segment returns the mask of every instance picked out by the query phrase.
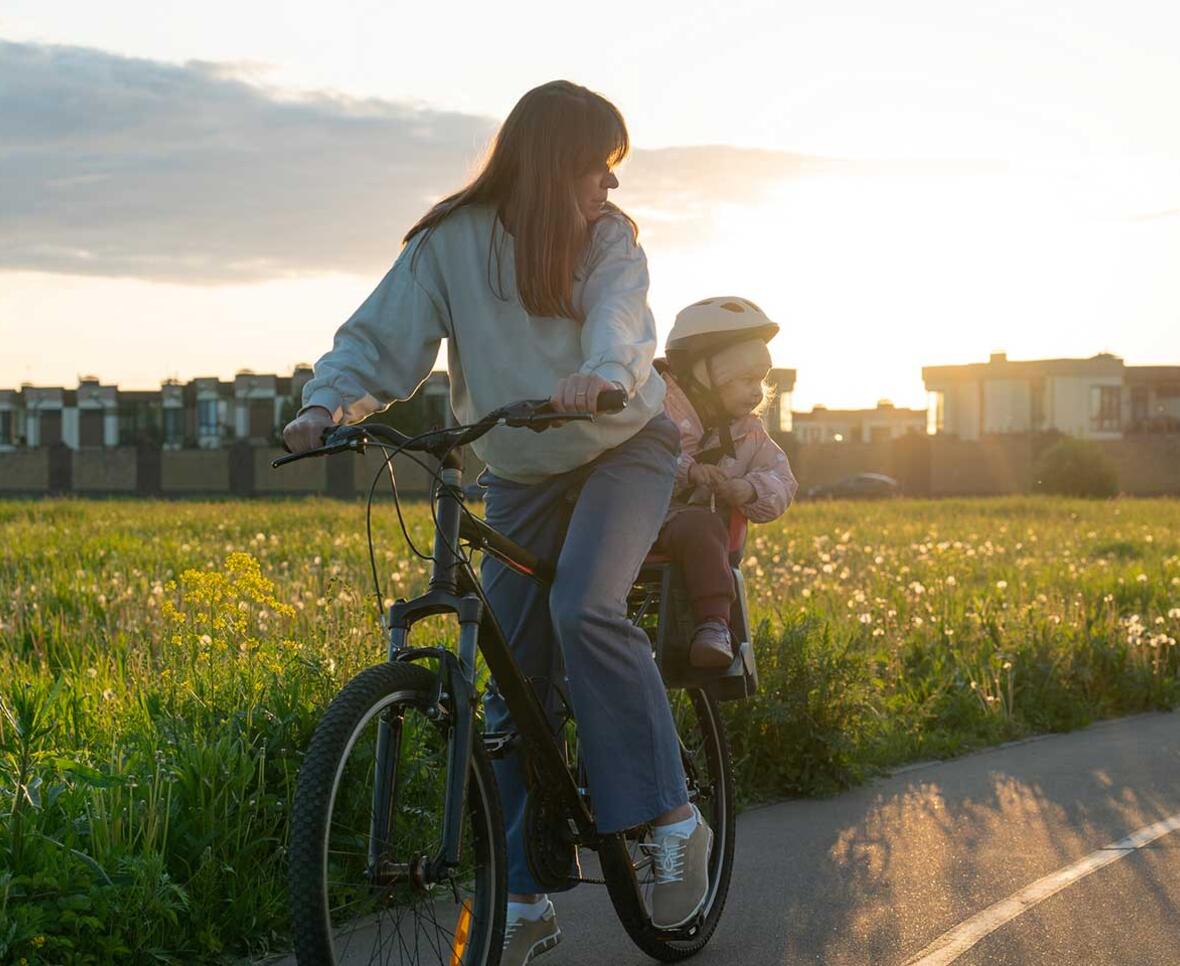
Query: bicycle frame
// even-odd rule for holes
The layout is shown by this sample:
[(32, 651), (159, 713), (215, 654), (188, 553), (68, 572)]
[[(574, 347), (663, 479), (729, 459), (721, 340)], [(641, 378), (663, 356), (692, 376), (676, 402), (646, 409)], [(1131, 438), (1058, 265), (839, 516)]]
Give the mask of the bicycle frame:
[[(389, 608), (389, 661), (414, 661), (433, 658), (440, 662), (440, 693), (449, 696), (453, 723), (448, 746), (448, 782), (441, 867), (432, 871), (441, 879), (458, 864), (461, 849), (460, 832), (471, 746), (474, 739), (476, 654), (481, 653), (511, 713), (520, 743), (526, 748), (539, 775), (576, 826), (578, 839), (588, 841), (595, 839), (594, 824), (551, 733), (542, 705), (514, 660), (501, 627), (458, 551), (458, 540), (463, 535), (501, 559), (515, 551), (513, 565), (515, 570), (544, 581), (545, 568), (522, 548), (515, 547), (485, 523), (461, 526), (463, 497), (459, 459), (453, 456), (443, 468), (433, 495), (438, 526), (435, 531), (432, 572), (427, 592), (409, 601), (399, 600)], [(424, 617), (454, 613), (460, 626), (457, 652), (443, 647), (416, 648), (408, 646), (409, 629)], [(375, 797), (388, 793), (385, 782), (392, 768), (395, 737), (384, 720), (379, 726), (377, 755), (379, 780), (375, 787)], [(375, 799), (372, 853), (387, 839), (387, 830), (380, 827), (382, 809)]]
[[(648, 916), (623, 833), (599, 834), (556, 740), (541, 702), (517, 665), (497, 619), (458, 548), (460, 537), (522, 574), (546, 584), (552, 579), (552, 567), (463, 510), (461, 458), (451, 453), (445, 458), (432, 498), (437, 509), (432, 572), (427, 592), (411, 600), (398, 600), (389, 608), (389, 661), (439, 660), (440, 681), (434, 707), (448, 697), (454, 724), (448, 737), (448, 773), (442, 847), (425, 871), (427, 881), (446, 881), (460, 862), (462, 847), (462, 816), (465, 809), (470, 758), (475, 737), (476, 655), (481, 653), (516, 727), (516, 740), (569, 824), (576, 843), (598, 850), (604, 874), (615, 882), (628, 881), (629, 913), (635, 922), (648, 922)], [(388, 812), (389, 779), (400, 748), (400, 722), (383, 717), (379, 724), (370, 845), (370, 868), (378, 869), (383, 844), (389, 840), (392, 815)], [(409, 647), (410, 628), (426, 616), (454, 613), (460, 626), (457, 652), (443, 647)], [(510, 743), (501, 735), (488, 741), (493, 748)]]
[[(340, 427), (318, 448), (273, 460), (273, 468), (307, 456), (319, 456), (351, 450), (363, 452), (367, 441), (380, 441), (396, 453), (409, 448), (435, 456), (441, 463), (431, 495), (435, 524), (432, 571), (427, 592), (411, 600), (398, 600), (389, 609), (388, 661), (395, 662), (434, 659), (439, 663), (438, 691), (422, 709), (428, 718), (440, 718), (448, 700), (453, 721), (447, 740), (447, 782), (442, 841), (438, 854), (421, 864), (416, 857), (406, 869), (388, 867), (383, 857), (396, 817), (392, 809), (390, 782), (400, 753), (402, 720), (390, 710), (379, 718), (368, 852), (369, 873), (375, 883), (407, 872), (421, 884), (452, 881), (462, 855), (462, 825), (475, 732), (476, 656), (482, 654), (517, 730), (513, 735), (483, 735), (484, 744), (493, 754), (516, 742), (527, 756), (533, 777), (546, 789), (559, 816), (567, 821), (574, 845), (596, 849), (618, 916), (629, 932), (652, 927), (628, 849), (625, 832), (599, 833), (536, 694), (517, 665), (497, 619), (467, 559), (460, 552), (461, 538), (523, 575), (547, 585), (553, 579), (553, 565), (534, 556), (465, 510), (462, 489), (462, 459), (455, 450), (497, 425), (530, 426), (545, 420), (593, 419), (592, 413), (544, 411), (549, 400), (523, 400), (495, 411), (476, 424), (409, 437), (388, 426)], [(409, 631), (421, 618), (454, 613), (460, 625), (458, 648), (409, 646)], [(599, 411), (617, 411), (627, 404), (623, 391), (609, 390), (599, 397)], [(670, 938), (691, 938), (696, 926), (660, 932)]]

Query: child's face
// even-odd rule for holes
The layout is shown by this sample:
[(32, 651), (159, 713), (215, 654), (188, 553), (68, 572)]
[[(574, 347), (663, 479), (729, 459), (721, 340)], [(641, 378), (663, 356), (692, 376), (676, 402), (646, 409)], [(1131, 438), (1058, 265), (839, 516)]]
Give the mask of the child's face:
[(761, 365), (744, 369), (716, 388), (722, 407), (729, 416), (737, 418), (751, 413), (763, 400), (763, 383), (769, 371)]

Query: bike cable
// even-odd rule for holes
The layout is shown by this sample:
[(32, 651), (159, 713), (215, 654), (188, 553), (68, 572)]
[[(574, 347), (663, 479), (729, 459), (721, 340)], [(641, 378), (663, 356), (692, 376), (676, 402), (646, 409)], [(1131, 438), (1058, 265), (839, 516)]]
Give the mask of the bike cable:
[[(439, 432), (437, 428), (409, 438), (395, 447), (371, 437), (365, 443), (381, 450), (386, 455), (370, 485), (366, 503), (366, 531), (371, 571), (380, 623), (385, 626), (385, 605), (376, 563), (372, 527), (372, 508), (377, 483), (384, 471), (388, 470), (394, 502), (400, 528), (407, 545), (418, 558), (424, 561), (435, 562), (434, 554), (426, 554), (419, 550), (410, 535), (401, 506), (392, 460), (403, 454), (424, 469), (433, 483), (442, 483), (440, 472), (442, 464), (440, 459), (438, 467), (433, 468), (406, 447)], [(458, 433), (477, 428), (479, 423), (449, 427), (446, 431)], [(438, 525), (437, 510), (433, 494), (430, 500), (432, 520), (437, 531)], [(470, 512), (461, 502), (461, 506), (470, 518)], [(459, 554), (469, 568), (469, 559)], [(444, 452), (444, 457), (455, 448), (453, 446)]]

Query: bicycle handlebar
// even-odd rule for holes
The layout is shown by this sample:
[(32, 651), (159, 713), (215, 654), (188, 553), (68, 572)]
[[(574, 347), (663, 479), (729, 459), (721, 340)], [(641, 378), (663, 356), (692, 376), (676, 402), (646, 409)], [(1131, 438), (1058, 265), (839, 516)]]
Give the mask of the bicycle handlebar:
[(329, 455), (347, 450), (362, 452), (368, 439), (372, 438), (409, 451), (425, 452), (435, 456), (478, 439), (497, 426), (525, 427), (539, 433), (557, 423), (567, 421), (594, 421), (596, 414), (617, 413), (627, 406), (627, 396), (623, 390), (611, 389), (599, 393), (596, 412), (580, 411), (555, 411), (549, 399), (521, 400), (495, 410), (476, 423), (466, 426), (443, 428), (411, 437), (391, 427), (376, 423), (346, 426), (331, 426), (324, 429), (322, 446), (272, 460), (272, 468), (277, 468), (301, 459)]

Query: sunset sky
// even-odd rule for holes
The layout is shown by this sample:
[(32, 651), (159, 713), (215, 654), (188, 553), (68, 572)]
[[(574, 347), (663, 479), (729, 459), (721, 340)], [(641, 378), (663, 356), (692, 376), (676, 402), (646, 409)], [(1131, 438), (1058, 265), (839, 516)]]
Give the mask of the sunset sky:
[(757, 300), (782, 326), (775, 362), (798, 369), (795, 406), (871, 406), (880, 398), (924, 407), (920, 366), (985, 360), (995, 350), (1019, 359), (1115, 352), (1135, 364), (1180, 364), (1180, 5), (1141, 1), (971, 5), (937, 0), (629, 4), (318, 2), (123, 0), (114, 4), (7, 0), (0, 10), (0, 386), (73, 384), (88, 372), (130, 389), (158, 386), (161, 378), (276, 371), (316, 358), (397, 255), (401, 235), (431, 201), (462, 183), (503, 116), (526, 89), (559, 76), (580, 82), (615, 100), (627, 119), (635, 149), (613, 198), (637, 219), (652, 271), (651, 303), (664, 334), (682, 305), (718, 293)]

